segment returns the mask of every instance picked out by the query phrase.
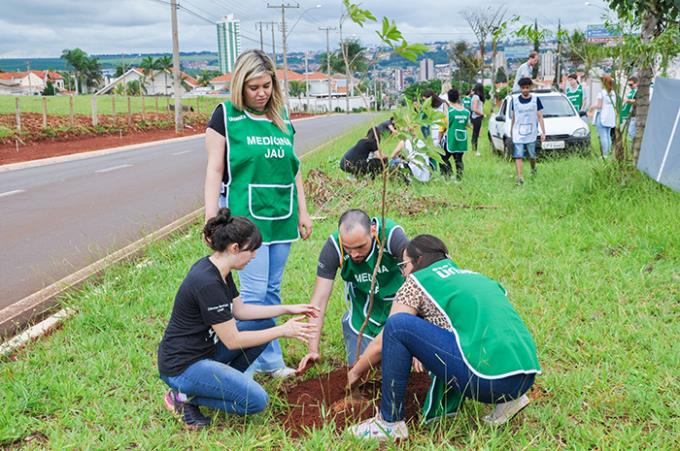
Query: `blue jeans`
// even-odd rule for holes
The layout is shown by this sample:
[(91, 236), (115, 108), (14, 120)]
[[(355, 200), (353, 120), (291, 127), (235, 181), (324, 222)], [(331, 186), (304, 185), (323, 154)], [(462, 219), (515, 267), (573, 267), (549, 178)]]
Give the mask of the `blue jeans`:
[(635, 139), (637, 131), (636, 130), (637, 121), (635, 116), (632, 116), (629, 121), (628, 136), (631, 141)]
[(607, 127), (601, 124), (599, 113), (595, 122), (595, 123), (602, 151), (602, 156), (607, 157), (611, 150), (612, 143), (611, 138), (611, 131), (612, 127)]
[[(358, 334), (351, 329), (350, 324), (349, 312), (346, 312), (342, 319), (342, 326), (347, 362), (350, 367), (355, 363), (356, 357), (356, 349), (358, 337)], [(363, 353), (372, 340), (364, 335), (361, 340), (361, 345), (360, 352)]]
[(523, 159), (525, 154), (525, 149), (528, 154), (530, 159), (535, 160), (536, 158), (536, 141), (529, 143), (513, 143), (514, 150), (513, 154), (513, 158), (518, 159)]
[(466, 397), (485, 403), (503, 402), (518, 398), (530, 388), (534, 381), (535, 374), (523, 374), (492, 380), (476, 376), (465, 363), (457, 345), (454, 334), (419, 317), (405, 313), (399, 313), (389, 317), (383, 330), (382, 359), (382, 387), (381, 414), (385, 420), (391, 422), (403, 419), (403, 401), (412, 364), (412, 358), (416, 357), (425, 368), (446, 382), (451, 389), (460, 392)]
[[(256, 257), (242, 270), (238, 272), (240, 283), (240, 293), (244, 302), (254, 304), (267, 306), (281, 304), (280, 289), (284, 269), (291, 247), (290, 243), (262, 245), (256, 252)], [(285, 367), (279, 342), (275, 340), (269, 344), (249, 370), (249, 372), (271, 372)]]
[[(190, 398), (188, 402), (194, 405), (206, 407), (240, 415), (247, 415), (260, 412), (265, 409), (268, 402), (268, 396), (265, 390), (251, 378), (243, 373), (265, 348), (266, 344), (252, 348), (229, 350), (218, 340), (215, 355), (210, 359), (203, 359), (194, 363), (178, 375), (172, 376), (160, 375), (160, 377), (169, 387), (186, 395)], [(274, 322), (270, 319), (263, 320), (239, 322), (237, 327), (241, 331), (266, 329), (274, 326)]]

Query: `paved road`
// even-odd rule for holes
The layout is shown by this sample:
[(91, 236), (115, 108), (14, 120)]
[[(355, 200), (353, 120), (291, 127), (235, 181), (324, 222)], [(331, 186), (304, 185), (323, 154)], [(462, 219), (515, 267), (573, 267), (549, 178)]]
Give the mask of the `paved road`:
[[(206, 158), (202, 136), (187, 141), (152, 146), (136, 150), (0, 173), (0, 309), (5, 307), (78, 270), (98, 259), (181, 217), (202, 206), (202, 192)], [(370, 120), (371, 114), (341, 115), (296, 121), (296, 151), (301, 155), (358, 124)]]

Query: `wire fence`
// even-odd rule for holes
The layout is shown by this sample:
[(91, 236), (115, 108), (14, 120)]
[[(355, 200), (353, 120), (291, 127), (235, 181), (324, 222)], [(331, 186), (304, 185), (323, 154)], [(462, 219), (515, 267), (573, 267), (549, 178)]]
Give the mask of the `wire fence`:
[[(74, 128), (77, 123), (82, 123), (82, 116), (88, 117), (93, 127), (97, 125), (102, 117), (127, 119), (128, 124), (138, 120), (153, 120), (174, 111), (174, 99), (170, 96), (129, 96), (107, 95), (103, 96), (85, 95), (71, 95), (67, 96), (0, 96), (0, 116), (15, 115), (14, 123), (17, 131), (21, 133), (22, 119), (28, 116), (34, 119), (36, 114), (42, 116), (43, 127), (47, 128), (50, 123), (50, 117), (59, 117), (61, 123), (65, 117), (69, 118), (67, 124)], [(182, 104), (183, 110), (209, 115), (218, 104), (224, 101), (227, 97), (219, 96), (194, 96), (182, 98)]]

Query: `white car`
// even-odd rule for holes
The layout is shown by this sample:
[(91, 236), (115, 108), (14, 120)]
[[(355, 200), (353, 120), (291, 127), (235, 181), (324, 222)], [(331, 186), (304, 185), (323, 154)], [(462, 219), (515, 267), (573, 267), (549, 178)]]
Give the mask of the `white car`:
[[(577, 112), (564, 93), (550, 90), (536, 90), (531, 93), (539, 97), (543, 107), (546, 141), (541, 144), (540, 135), (537, 141), (537, 153), (544, 153), (548, 151), (563, 152), (570, 152), (575, 151), (586, 155), (590, 153), (590, 131), (589, 126), (584, 119), (586, 112)], [(516, 93), (508, 96), (504, 99), (498, 111), (490, 117), (488, 125), (488, 134), (493, 150), (507, 158), (512, 158), (513, 148), (510, 138), (511, 120), (511, 98), (520, 95)]]

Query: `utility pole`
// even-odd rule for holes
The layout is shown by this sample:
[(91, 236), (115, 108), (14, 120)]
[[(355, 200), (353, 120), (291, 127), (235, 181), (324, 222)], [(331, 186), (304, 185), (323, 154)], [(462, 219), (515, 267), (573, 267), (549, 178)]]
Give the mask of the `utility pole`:
[(175, 129), (176, 133), (180, 133), (183, 129), (183, 123), (181, 99), (181, 83), (180, 66), (179, 49), (178, 34), (177, 11), (177, 0), (171, 0), (172, 39), (173, 43), (173, 82), (175, 113)]
[(27, 71), (29, 86), (29, 95), (33, 95), (32, 88), (31, 74), (30, 61), (27, 61)]
[(555, 74), (554, 78), (553, 85), (558, 91), (560, 86), (561, 80), (561, 74), (562, 70), (561, 63), (561, 19), (558, 19), (557, 44), (557, 52), (555, 66)]
[(331, 71), (330, 56), (329, 35), (329, 31), (337, 29), (334, 27), (319, 27), (319, 30), (326, 32), (326, 43), (327, 69), (327, 73), (328, 79), (327, 77), (328, 87), (328, 110), (330, 114), (332, 111), (331, 88)]
[(306, 109), (308, 113), (310, 109), (309, 85), (309, 80), (308, 73), (309, 75), (308, 56), (308, 52), (306, 51), (304, 52), (305, 66), (305, 93), (307, 109)]
[(256, 23), (256, 29), (258, 29), (260, 33), (260, 43), (261, 51), (265, 50), (264, 49), (263, 44), (263, 22), (261, 21)]
[(290, 8), (296, 9), (300, 7), (299, 2), (294, 5), (290, 4), (284, 4), (283, 2), (279, 5), (273, 5), (267, 4), (267, 8), (272, 8), (281, 9), (281, 15), (282, 19), (281, 23), (282, 27), (282, 43), (283, 61), (284, 83), (284, 92), (286, 107), (290, 112), (289, 99), (288, 75), (287, 54), (287, 32), (285, 18), (285, 9)]

